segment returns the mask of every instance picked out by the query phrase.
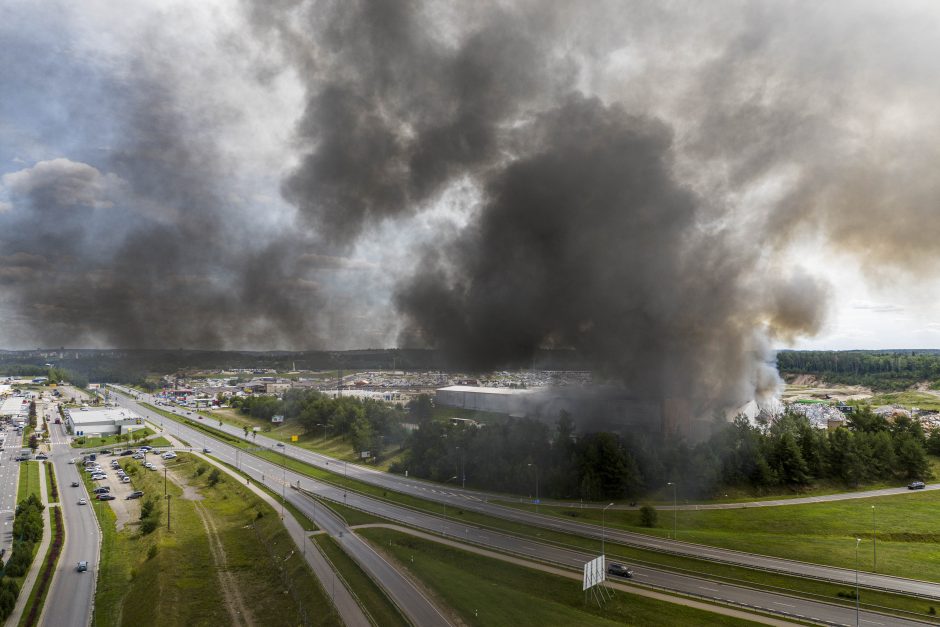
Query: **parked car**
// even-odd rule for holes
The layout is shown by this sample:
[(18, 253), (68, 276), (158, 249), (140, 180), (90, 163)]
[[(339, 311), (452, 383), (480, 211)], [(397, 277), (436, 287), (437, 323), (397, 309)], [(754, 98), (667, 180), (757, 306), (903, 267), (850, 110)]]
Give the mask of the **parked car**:
[(35, 459), (38, 460), (46, 460), (49, 458), (44, 453), (40, 453), (36, 455)]
[(633, 578), (633, 571), (627, 567), (621, 564), (617, 563), (608, 563), (607, 570), (608, 574), (613, 575), (618, 577), (629, 578)]
[(170, 451), (165, 453), (162, 456), (163, 459), (172, 459), (177, 457), (177, 456), (174, 452)]
[(915, 481), (913, 482), (907, 486), (909, 490), (923, 489), (927, 486), (924, 482), (920, 481)]
[(132, 459), (139, 460), (144, 458), (144, 455), (141, 453), (137, 453), (132, 456)]
[(116, 497), (110, 494), (106, 493), (101, 493), (97, 498), (102, 501), (116, 500)]
[(94, 481), (106, 480), (106, 475), (101, 474), (99, 475), (94, 475), (90, 478)]
[(86, 561), (79, 561), (77, 567), (77, 571), (80, 572), (86, 572), (88, 569), (88, 562)]
[(124, 476), (121, 478), (121, 482), (124, 483), (130, 483), (131, 481), (130, 477), (126, 476)]
[(80, 498), (77, 503), (79, 505), (86, 505), (87, 503), (86, 499), (84, 498)]
[(128, 500), (137, 499), (142, 497), (144, 492), (140, 491), (134, 491), (129, 494), (126, 498)]
[(100, 486), (95, 488), (94, 487), (93, 493), (99, 494), (102, 493), (106, 493), (110, 492), (110, 487), (108, 486)]
[(120, 456), (124, 456), (131, 455), (135, 452), (132, 450), (125, 450), (120, 453)]

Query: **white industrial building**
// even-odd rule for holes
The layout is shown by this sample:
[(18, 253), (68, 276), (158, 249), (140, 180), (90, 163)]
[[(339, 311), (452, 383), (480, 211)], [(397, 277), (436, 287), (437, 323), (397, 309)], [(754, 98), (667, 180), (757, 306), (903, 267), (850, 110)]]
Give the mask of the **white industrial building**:
[(464, 409), (521, 416), (527, 414), (527, 401), (535, 391), (531, 389), (501, 388), (454, 385), (437, 389), (435, 398), (436, 404)]
[(121, 408), (83, 408), (71, 408), (65, 410), (66, 423), (74, 436), (91, 435), (109, 435), (122, 434), (139, 429), (144, 428), (143, 419), (139, 416)]
[(29, 408), (29, 399), (19, 396), (5, 398), (0, 406), (0, 419), (5, 419), (12, 420), (23, 419), (28, 416)]

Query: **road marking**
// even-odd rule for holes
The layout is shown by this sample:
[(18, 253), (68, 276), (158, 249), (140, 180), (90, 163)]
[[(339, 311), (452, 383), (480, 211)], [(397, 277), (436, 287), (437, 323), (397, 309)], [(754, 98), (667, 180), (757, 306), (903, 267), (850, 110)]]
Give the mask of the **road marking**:
[(868, 620), (864, 619), (861, 619), (861, 622), (872, 623), (870, 624), (880, 625), (884, 625), (884, 623), (873, 621)]
[(719, 590), (717, 589), (700, 586), (698, 586), (699, 589), (706, 590), (712, 592), (719, 592)]
[(791, 608), (796, 607), (795, 605), (787, 604), (779, 602), (771, 602), (774, 604), (786, 607), (790, 607)]

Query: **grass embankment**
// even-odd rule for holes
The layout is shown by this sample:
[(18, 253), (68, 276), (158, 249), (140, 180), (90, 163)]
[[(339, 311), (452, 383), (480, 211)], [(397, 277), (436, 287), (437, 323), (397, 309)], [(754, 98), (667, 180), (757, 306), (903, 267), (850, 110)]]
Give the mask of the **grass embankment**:
[[(936, 513), (940, 507), (940, 492), (929, 491), (886, 497), (785, 506), (744, 508), (727, 510), (681, 510), (675, 513), (679, 540), (848, 568), (855, 568), (855, 538), (863, 538), (860, 556), (861, 568), (872, 571), (874, 556), (872, 537), (876, 531), (878, 572), (897, 576), (940, 581), (940, 530), (937, 526)], [(608, 511), (605, 520), (607, 526), (645, 534), (663, 536), (671, 532), (674, 512), (660, 511), (658, 528), (641, 527), (638, 511)], [(562, 508), (541, 506), (541, 513), (601, 525), (603, 513), (597, 509)]]
[(71, 442), (72, 448), (93, 448), (113, 446), (139, 446), (148, 437), (154, 435), (154, 431), (147, 427), (134, 431), (129, 434), (117, 434), (103, 437), (81, 436), (74, 438)]
[(29, 627), (38, 623), (62, 549), (64, 541), (64, 524), (62, 518), (61, 507), (52, 507), (50, 518), (52, 539), (39, 575), (33, 587), (24, 609), (19, 625)]
[(31, 494), (35, 494), (37, 497), (42, 498), (40, 491), (40, 463), (35, 461), (20, 462), (20, 470), (17, 497), (17, 504), (27, 497)]
[(388, 529), (365, 529), (358, 532), (378, 549), (391, 555), (401, 568), (419, 580), (458, 614), (462, 623), (469, 625), (494, 626), (511, 625), (612, 625), (619, 624), (652, 626), (693, 625), (747, 625), (752, 623), (735, 618), (632, 594), (618, 590), (602, 608), (591, 602), (587, 602), (578, 585), (570, 579), (456, 549)]
[[(259, 488), (285, 507), (297, 521), (305, 531), (314, 531), (318, 530), (318, 526), (305, 514), (288, 500), (283, 499), (281, 494), (276, 493), (276, 492), (262, 483), (256, 483), (254, 485)], [(250, 479), (248, 475), (230, 464), (216, 459), (214, 461), (230, 469), (246, 479), (246, 483)]]
[(333, 538), (325, 534), (320, 534), (314, 538), (319, 547), (340, 577), (347, 584), (347, 588), (355, 594), (360, 604), (371, 618), (375, 624), (384, 627), (405, 626), (410, 625), (394, 604), (381, 589), (342, 549)]
[[(810, 579), (784, 575), (631, 547), (607, 541), (607, 553), (614, 558), (629, 562), (740, 585), (771, 590), (839, 603), (850, 603), (837, 595), (851, 592), (846, 586)], [(597, 540), (513, 522), (496, 517), (456, 508), (448, 508), (448, 517), (465, 523), (488, 528), (571, 548), (595, 551), (599, 548)], [(289, 457), (283, 460), (289, 469), (339, 487), (439, 516), (444, 512), (441, 504), (385, 489), (323, 470)], [(861, 597), (863, 606), (916, 613), (926, 616), (930, 608), (929, 604), (913, 597), (870, 591), (866, 591)], [(169, 417), (209, 433), (243, 449), (256, 448), (250, 443), (201, 424), (170, 415)], [(282, 455), (268, 450), (259, 450), (251, 453), (276, 464), (282, 464)], [(747, 510), (725, 510), (729, 513), (745, 511), (763, 511), (771, 518), (778, 507)], [(777, 537), (777, 542), (786, 545), (791, 539), (784, 535)], [(871, 503), (870, 498), (846, 503)], [(661, 524), (665, 526), (665, 511), (661, 516)], [(852, 555), (854, 568), (854, 540), (852, 540)], [(814, 556), (811, 561), (819, 561), (819, 556)]]
[[(213, 487), (208, 486), (209, 471), (196, 475), (198, 463), (182, 454), (170, 467), (188, 482), (187, 496), (196, 491), (202, 500), (183, 499), (184, 490), (172, 482), (167, 486), (171, 497), (171, 532), (166, 528), (166, 506), (161, 497), (159, 525), (151, 534), (143, 534), (136, 520), (117, 533), (114, 514), (106, 503), (95, 502), (104, 533), (94, 621), (95, 625), (150, 625), (229, 624), (231, 620), (227, 605), (232, 600), (219, 581), (219, 566), (207, 539), (207, 531), (196, 507), (200, 505), (212, 521), (225, 554), (224, 572), (229, 573), (243, 596), (251, 601), (250, 607), (257, 620), (270, 624), (297, 624), (301, 604), (312, 624), (339, 624), (329, 600), (300, 558), (287, 556), (296, 549), (273, 510), (237, 482), (225, 476)], [(163, 496), (162, 477), (139, 470), (132, 474), (134, 487), (149, 495)], [(293, 582), (294, 594), (284, 594), (288, 581)], [(155, 591), (160, 593), (160, 604), (153, 604)], [(127, 468), (140, 467), (128, 461)]]

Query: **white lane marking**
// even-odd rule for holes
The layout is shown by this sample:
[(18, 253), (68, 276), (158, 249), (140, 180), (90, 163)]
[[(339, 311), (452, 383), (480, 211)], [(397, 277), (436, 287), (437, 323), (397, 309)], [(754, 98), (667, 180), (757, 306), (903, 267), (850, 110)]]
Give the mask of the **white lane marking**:
[(795, 605), (787, 604), (779, 602), (771, 602), (774, 604), (782, 606), (787, 607), (793, 608), (796, 607)]
[(719, 592), (719, 590), (717, 589), (700, 586), (698, 586), (699, 589), (706, 590), (712, 592)]

